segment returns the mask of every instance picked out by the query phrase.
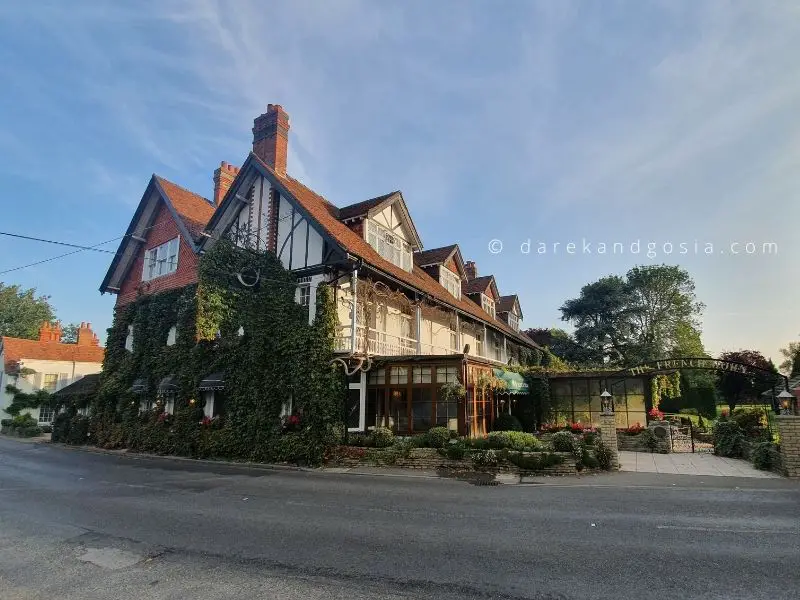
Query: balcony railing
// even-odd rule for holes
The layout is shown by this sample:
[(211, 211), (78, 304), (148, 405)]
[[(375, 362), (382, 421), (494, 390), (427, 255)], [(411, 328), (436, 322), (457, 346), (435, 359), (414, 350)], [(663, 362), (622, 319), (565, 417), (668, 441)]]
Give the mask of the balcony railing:
[[(355, 352), (362, 353), (366, 351), (369, 355), (384, 356), (402, 356), (422, 354), (427, 355), (435, 355), (456, 353), (451, 349), (426, 343), (419, 344), (420, 349), (419, 353), (417, 340), (410, 337), (399, 336), (374, 329), (358, 326), (356, 330), (356, 345)], [(351, 335), (352, 327), (339, 327), (334, 343), (335, 351), (340, 352), (351, 352), (352, 339)]]

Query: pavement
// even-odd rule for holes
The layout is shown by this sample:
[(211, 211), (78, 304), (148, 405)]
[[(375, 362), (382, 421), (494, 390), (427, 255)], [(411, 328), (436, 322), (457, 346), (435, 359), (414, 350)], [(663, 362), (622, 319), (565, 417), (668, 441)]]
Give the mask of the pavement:
[(705, 453), (680, 453), (662, 454), (624, 451), (620, 453), (620, 470), (641, 473), (660, 473), (664, 474), (735, 477), (769, 479), (780, 478), (780, 475), (767, 471), (756, 470), (749, 462), (738, 459), (727, 458)]
[(375, 598), (638, 599), (654, 595), (661, 599), (796, 598), (800, 575), (795, 567), (800, 551), (800, 485), (790, 480), (632, 473), (530, 478), (524, 484), (487, 486), (454, 479), (272, 469), (71, 451), (59, 446), (0, 439), (0, 600), (178, 599), (257, 598)]

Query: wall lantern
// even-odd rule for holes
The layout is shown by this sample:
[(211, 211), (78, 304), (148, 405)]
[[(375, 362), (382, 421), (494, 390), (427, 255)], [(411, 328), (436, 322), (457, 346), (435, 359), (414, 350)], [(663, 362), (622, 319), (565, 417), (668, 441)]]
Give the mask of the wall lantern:
[(779, 399), (781, 408), (781, 415), (792, 415), (792, 405), (794, 397), (791, 393), (786, 390), (782, 390), (777, 397)]

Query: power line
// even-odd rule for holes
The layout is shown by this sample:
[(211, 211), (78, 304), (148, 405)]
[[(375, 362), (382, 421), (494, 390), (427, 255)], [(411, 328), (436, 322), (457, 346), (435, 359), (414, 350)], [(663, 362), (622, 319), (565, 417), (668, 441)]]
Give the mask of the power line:
[(34, 241), (76, 248), (83, 250), (89, 250), (106, 253), (114, 254), (113, 251), (97, 248), (96, 247), (79, 245), (65, 242), (46, 239), (0, 231), (0, 235)]
[(49, 262), (71, 255), (79, 253), (88, 250), (92, 250), (99, 246), (103, 245), (110, 242), (118, 240), (126, 236), (121, 236), (116, 238), (99, 243), (94, 246), (86, 247), (82, 247), (76, 250), (56, 256), (24, 265), (10, 269), (0, 271), (0, 275)]

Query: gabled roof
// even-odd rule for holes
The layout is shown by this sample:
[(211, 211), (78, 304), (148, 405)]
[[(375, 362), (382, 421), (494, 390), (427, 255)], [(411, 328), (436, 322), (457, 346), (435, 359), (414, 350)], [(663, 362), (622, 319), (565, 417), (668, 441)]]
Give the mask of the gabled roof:
[[(322, 235), (345, 252), (363, 260), (365, 264), (380, 273), (428, 296), (445, 305), (469, 315), (503, 332), (516, 341), (529, 347), (537, 347), (531, 339), (517, 332), (501, 321), (494, 318), (468, 299), (454, 297), (442, 286), (421, 268), (415, 265), (410, 273), (383, 258), (360, 236), (337, 218), (337, 213), (329, 202), (296, 180), (286, 175), (280, 175), (251, 152), (239, 174), (208, 224), (209, 229), (213, 228), (234, 200), (237, 188), (248, 176), (249, 167), (255, 168), (275, 186), (281, 194), (293, 198), (303, 212), (320, 226)], [(206, 237), (201, 241), (200, 248), (212, 242), (212, 237)]]
[(368, 212), (384, 203), (395, 195), (401, 192), (396, 191), (337, 209), (338, 213), (338, 218), (343, 221), (352, 218), (367, 216)]
[(468, 295), (480, 293), (485, 293), (487, 289), (491, 288), (495, 295), (499, 296), (493, 275), (487, 275), (485, 276), (478, 277), (468, 281), (462, 282), (462, 293)]
[(4, 366), (5, 372), (13, 372), (15, 364), (21, 360), (28, 359), (93, 363), (102, 363), (105, 349), (99, 346), (59, 343), (61, 342), (35, 340), (9, 337), (1, 337), (0, 342), (4, 356)]
[(421, 267), (425, 267), (444, 264), (452, 257), (457, 266), (457, 273), (462, 279), (465, 278), (464, 263), (459, 247), (456, 243), (451, 245), (414, 253), (414, 260), (415, 264)]
[(100, 373), (91, 374), (85, 375), (76, 381), (56, 391), (53, 395), (59, 397), (87, 396), (95, 393), (99, 387), (100, 377)]
[(158, 200), (163, 201), (175, 222), (182, 236), (193, 251), (198, 252), (198, 238), (215, 211), (215, 206), (207, 199), (161, 177), (153, 174), (144, 193), (100, 287), (101, 292), (112, 291), (117, 288), (110, 288), (112, 278), (119, 283), (123, 280), (136, 257), (137, 252), (131, 245), (138, 249), (157, 214)]
[(519, 317), (522, 318), (522, 313), (517, 294), (512, 294), (514, 295), (501, 296), (496, 304), (496, 313), (514, 312), (515, 306)]

